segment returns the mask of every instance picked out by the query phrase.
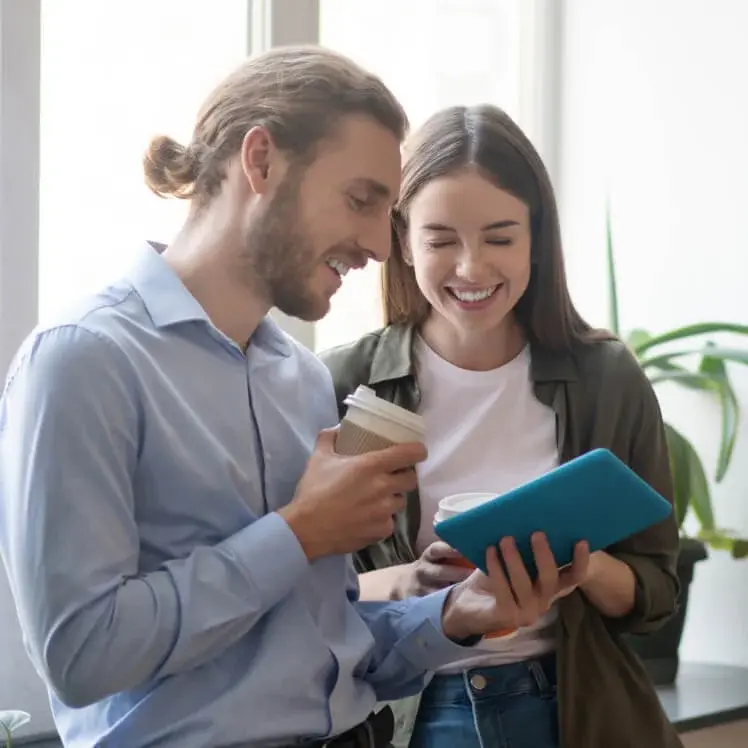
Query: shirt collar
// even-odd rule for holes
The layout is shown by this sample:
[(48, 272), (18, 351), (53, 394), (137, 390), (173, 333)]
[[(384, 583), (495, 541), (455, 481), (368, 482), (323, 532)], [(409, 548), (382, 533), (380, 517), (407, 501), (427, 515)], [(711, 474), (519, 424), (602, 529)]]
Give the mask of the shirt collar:
[[(415, 375), (415, 357), (413, 352), (414, 338), (414, 328), (406, 325), (392, 325), (385, 328), (382, 332), (372, 360), (369, 381), (371, 385)], [(550, 351), (530, 342), (532, 379), (536, 382), (571, 381), (578, 381), (578, 371), (572, 355), (568, 353)]]
[[(150, 317), (157, 328), (165, 328), (188, 322), (202, 322), (215, 329), (207, 313), (197, 300), (187, 289), (174, 271), (161, 255), (167, 245), (149, 241), (144, 246), (134, 266), (128, 274), (128, 280), (143, 302)], [(260, 324), (252, 336), (250, 343), (266, 347), (285, 357), (290, 355), (291, 347), (286, 335), (274, 320), (267, 316)]]

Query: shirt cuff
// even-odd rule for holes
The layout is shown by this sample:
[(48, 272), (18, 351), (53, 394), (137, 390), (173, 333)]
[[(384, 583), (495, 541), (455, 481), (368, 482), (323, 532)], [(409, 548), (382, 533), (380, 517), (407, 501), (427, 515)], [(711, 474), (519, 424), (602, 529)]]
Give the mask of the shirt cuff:
[(309, 569), (309, 561), (296, 536), (280, 514), (274, 512), (266, 515), (249, 525), (228, 541), (237, 557), (241, 560), (248, 578), (266, 607), (270, 607), (281, 601), (299, 582)]
[(471, 653), (471, 647), (481, 641), (483, 637), (471, 638), (463, 645), (456, 643), (445, 636), (442, 625), (442, 613), (450, 588), (418, 598), (408, 598), (409, 605), (403, 615), (402, 622), (407, 632), (398, 644), (399, 651), (415, 668), (427, 671), (435, 670), (442, 666), (464, 658)]

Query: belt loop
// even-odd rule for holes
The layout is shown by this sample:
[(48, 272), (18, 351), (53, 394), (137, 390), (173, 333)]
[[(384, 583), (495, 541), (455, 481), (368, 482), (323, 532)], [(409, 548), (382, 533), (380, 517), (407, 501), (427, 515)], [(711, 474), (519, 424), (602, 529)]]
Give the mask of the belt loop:
[(529, 671), (535, 682), (541, 697), (545, 698), (551, 695), (553, 689), (550, 682), (540, 661), (533, 659), (526, 663)]
[(376, 748), (374, 732), (371, 723), (367, 720), (363, 725), (365, 729), (366, 739), (366, 743), (361, 748)]

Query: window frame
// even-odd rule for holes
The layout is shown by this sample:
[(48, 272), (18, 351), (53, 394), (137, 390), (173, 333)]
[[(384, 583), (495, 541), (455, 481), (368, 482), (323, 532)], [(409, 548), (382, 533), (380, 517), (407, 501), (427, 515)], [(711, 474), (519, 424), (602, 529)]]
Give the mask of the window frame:
[[(41, 20), (41, 0), (0, 0), (0, 206), (0, 215), (12, 217), (0, 222), (0, 375), (4, 376), (13, 354), (38, 319), (39, 231), (39, 155)], [(564, 0), (523, 0), (521, 38), (521, 104), (523, 121), (529, 123), (526, 128), (545, 160), (553, 180), (557, 182), (561, 165), (559, 156), (562, 61), (561, 41)], [(249, 5), (247, 37), (247, 53), (259, 52), (275, 46), (305, 43), (313, 44), (319, 42), (319, 0), (246, 0)], [(271, 314), (286, 331), (310, 349), (315, 349), (314, 324), (290, 318), (275, 310)]]
[[(42, 0), (0, 0), (0, 217), (0, 377), (4, 380), (10, 361), (27, 334), (37, 324), (39, 304), (39, 229), (41, 41)], [(523, 0), (521, 84), (524, 122), (529, 122), (528, 132), (546, 161), (555, 182), (561, 166), (559, 155), (562, 60), (561, 39), (565, 0)], [(278, 45), (319, 42), (319, 0), (248, 0), (247, 53), (258, 52)], [(13, 688), (18, 692), (19, 702), (4, 706), (22, 709), (40, 693), (41, 684), (28, 682), (33, 676), (17, 627), (11, 625), (3, 634), (0, 643), (10, 655)], [(314, 325), (293, 319), (274, 311), (273, 315), (287, 332), (314, 351)], [(21, 732), (22, 736), (49, 734), (50, 715), (35, 713), (31, 726)], [(10, 601), (4, 574), (0, 574), (0, 607), (7, 621), (9, 613), (1, 605)], [(6, 690), (9, 684), (0, 684), (0, 691)]]

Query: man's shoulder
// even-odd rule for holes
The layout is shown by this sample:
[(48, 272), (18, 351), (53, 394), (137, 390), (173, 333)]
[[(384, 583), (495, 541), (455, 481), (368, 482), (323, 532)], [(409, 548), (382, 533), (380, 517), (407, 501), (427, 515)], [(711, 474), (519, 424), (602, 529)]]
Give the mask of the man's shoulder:
[(107, 286), (94, 293), (83, 296), (65, 305), (37, 326), (34, 332), (37, 336), (43, 336), (62, 328), (73, 328), (90, 334), (103, 340), (108, 338), (114, 340), (118, 337), (118, 331), (124, 328), (132, 329), (134, 323), (147, 324), (148, 320), (143, 304), (132, 286), (124, 280)]
[(62, 308), (37, 325), (26, 337), (17, 350), (9, 367), (6, 381), (10, 382), (21, 369), (33, 363), (34, 367), (67, 378), (74, 378), (79, 371), (81, 377), (96, 376), (96, 367), (113, 373), (120, 362), (118, 355), (123, 349), (124, 332), (136, 316), (137, 303), (132, 297), (132, 289), (122, 285), (109, 287), (102, 291), (79, 299)]
[(318, 355), (285, 331), (281, 331), (290, 352), (290, 357), (295, 361), (301, 375), (323, 381), (329, 385), (330, 381), (330, 372)]

